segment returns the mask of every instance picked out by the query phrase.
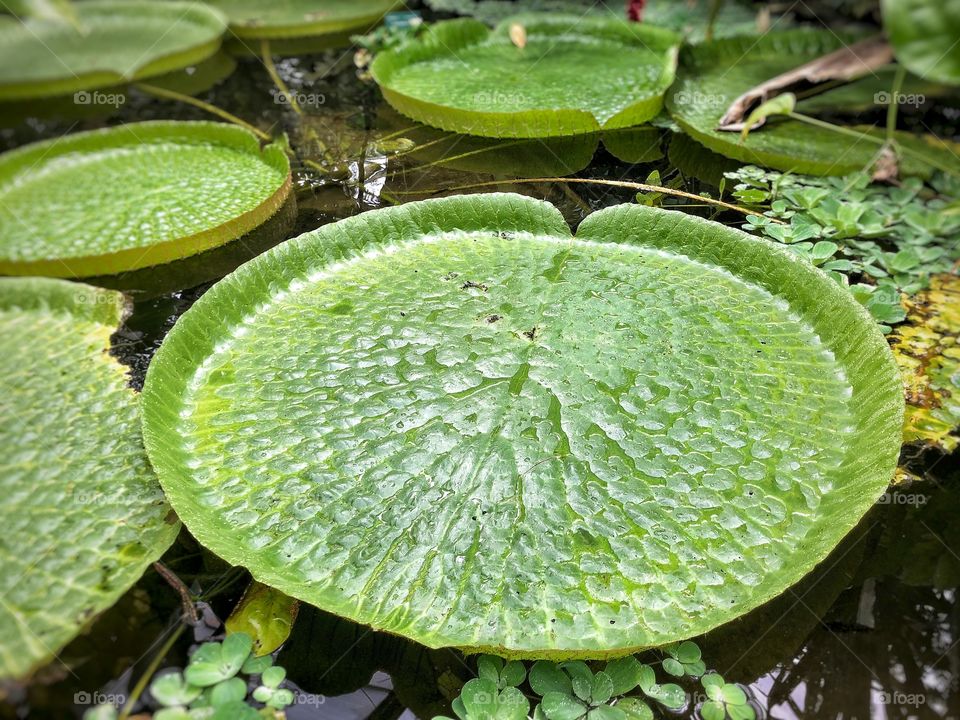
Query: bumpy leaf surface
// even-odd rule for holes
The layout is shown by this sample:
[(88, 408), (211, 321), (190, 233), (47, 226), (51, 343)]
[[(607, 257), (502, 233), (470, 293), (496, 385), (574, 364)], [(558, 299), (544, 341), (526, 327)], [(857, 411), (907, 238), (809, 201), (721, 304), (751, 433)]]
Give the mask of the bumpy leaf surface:
[[(633, 126), (651, 119), (662, 109), (662, 96), (674, 78), (678, 37), (670, 31), (608, 18), (583, 17), (572, 15), (533, 14), (506, 19), (493, 32), (476, 20), (460, 20), (438, 23), (420, 40), (397, 50), (379, 54), (371, 69), (388, 102), (400, 112), (428, 125), (455, 132), (492, 137), (551, 137)], [(524, 47), (516, 47), (509, 34), (514, 25), (523, 25), (527, 36)]]
[(285, 201), (290, 192), (289, 161), (277, 146), (260, 147), (257, 138), (243, 128), (219, 123), (147, 122), (67, 136), (26, 146), (0, 156), (0, 271), (7, 274), (82, 277), (117, 273), (160, 264), (202, 252), (240, 237), (269, 219)]
[(146, 382), (144, 432), (148, 452), (173, 506), (200, 541), (231, 562), (247, 566), (258, 580), (326, 610), (434, 646), (458, 646), (520, 656), (605, 656), (693, 636), (746, 612), (801, 579), (855, 524), (893, 477), (900, 441), (904, 401), (896, 366), (877, 326), (849, 294), (805, 261), (765, 241), (681, 213), (624, 205), (588, 216), (574, 238), (554, 207), (516, 195), (480, 195), (414, 203), (329, 225), (266, 253), (217, 284), (178, 322), (151, 365)]
[(325, 0), (321, 3), (314, 0), (274, 0), (267, 2), (260, 0), (206, 0), (206, 3), (221, 10), (229, 20), (231, 31), (241, 38), (261, 39), (300, 37), (352, 31), (362, 32), (381, 19), (383, 15), (399, 4), (398, 0)]
[(186, 2), (151, 2), (147, 0), (87, 0), (76, 5), (77, 25), (61, 20), (30, 18), (23, 23), (13, 22), (0, 23), (0, 100), (11, 100), (62, 95), (159, 75), (198, 63), (214, 54), (220, 46), (227, 23), (220, 13), (200, 3)]
[(142, 446), (138, 398), (127, 385), (124, 369), (108, 353), (110, 337), (120, 320), (124, 303), (121, 294), (59, 280), (10, 278), (0, 280), (0, 443), (2, 454), (0, 521), (4, 529), (0, 544), (0, 678), (20, 678), (53, 657), (99, 613), (112, 605), (172, 542), (179, 528), (152, 472)]
[[(666, 105), (671, 115), (686, 133), (713, 151), (738, 160), (784, 170), (819, 175), (843, 175), (869, 168), (879, 151), (883, 135), (878, 130), (873, 138), (856, 139), (837, 130), (818, 127), (793, 119), (773, 118), (742, 141), (739, 133), (716, 130), (721, 117), (739, 95), (774, 76), (842, 47), (843, 40), (834, 33), (823, 31), (796, 30), (771, 32), (759, 38), (726, 39), (685, 48), (676, 80), (666, 98)], [(897, 132), (897, 139), (909, 152), (902, 157), (902, 169), (907, 174), (929, 175), (934, 168), (960, 175), (960, 161), (946, 150), (947, 143)], [(868, 133), (871, 129), (858, 127), (855, 131)]]

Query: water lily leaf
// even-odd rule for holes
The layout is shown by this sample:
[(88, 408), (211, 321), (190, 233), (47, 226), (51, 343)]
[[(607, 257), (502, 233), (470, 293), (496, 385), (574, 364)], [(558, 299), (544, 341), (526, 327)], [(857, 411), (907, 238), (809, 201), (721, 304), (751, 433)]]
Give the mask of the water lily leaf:
[(623, 205), (588, 216), (573, 239), (558, 210), (525, 197), (496, 194), (446, 198), (365, 214), (320, 229), (265, 253), (214, 286), (177, 323), (150, 366), (145, 388), (144, 441), (171, 502), (198, 540), (228, 561), (247, 566), (259, 581), (342, 616), (437, 647), (451, 646), (509, 656), (583, 657), (620, 655), (705, 632), (779, 594), (810, 571), (858, 521), (892, 479), (901, 440), (903, 397), (896, 365), (872, 318), (845, 290), (805, 260), (775, 244), (681, 213)]
[[(469, 15), (492, 25), (520, 12), (539, 12), (589, 14), (623, 17), (623, 8), (605, 3), (586, 4), (581, 0), (481, 0), (426, 0), (426, 5), (435, 10)], [(647, 0), (644, 4), (642, 21), (649, 25), (668, 28), (682, 34), (689, 42), (699, 42), (705, 38), (714, 6), (712, 0), (687, 0), (680, 2), (673, 0)], [(714, 38), (757, 33), (758, 28), (758, 14), (747, 2), (729, 0), (720, 4), (713, 23)], [(781, 18), (777, 20), (779, 28), (789, 23), (789, 18)]]
[(205, 0), (206, 4), (220, 10), (228, 19), (231, 33), (242, 39), (277, 39), (298, 38), (339, 33), (362, 33), (378, 23), (387, 12), (401, 4), (398, 0), (325, 0), (321, 3), (311, 0), (286, 0), (282, 2), (266, 3), (261, 0)]
[[(666, 105), (672, 117), (695, 140), (713, 151), (734, 159), (788, 171), (819, 175), (844, 175), (870, 167), (882, 143), (883, 133), (875, 129), (853, 128), (858, 132), (872, 131), (877, 138), (856, 139), (837, 130), (818, 127), (790, 118), (771, 118), (763, 128), (752, 131), (745, 140), (735, 133), (718, 130), (721, 118), (735, 98), (767, 79), (841, 47), (844, 39), (829, 31), (792, 30), (771, 32), (758, 38), (732, 38), (685, 48), (682, 53), (677, 78), (666, 98)], [(960, 163), (940, 149), (939, 157), (929, 151), (928, 140), (900, 132), (895, 138), (913, 154), (902, 159), (902, 173), (929, 175), (934, 167), (956, 174), (960, 172)]]
[(211, 56), (219, 49), (226, 22), (220, 13), (199, 3), (185, 2), (151, 2), (147, 0), (86, 0), (75, 4), (77, 25), (55, 19), (29, 18), (22, 23), (0, 23), (0, 100), (19, 100), (69, 94), (160, 75), (198, 63)]
[[(416, 42), (378, 55), (370, 70), (388, 102), (401, 113), (433, 127), (456, 132), (489, 137), (553, 137), (635, 126), (652, 118), (662, 109), (662, 96), (674, 78), (678, 36), (669, 31), (610, 18), (571, 15), (533, 14), (507, 19), (492, 31), (478, 21), (467, 19), (437, 23)], [(526, 47), (518, 48), (510, 41), (509, 28), (519, 22), (527, 32)]]
[(32, 144), (0, 155), (0, 274), (78, 277), (113, 274), (165, 263), (218, 247), (249, 232), (271, 218), (289, 197), (291, 184), (288, 157), (274, 144), (261, 150), (257, 138), (242, 128), (220, 123), (160, 122), (136, 123)]
[(954, 85), (960, 84), (960, 45), (956, 42), (960, 34), (960, 0), (881, 0), (884, 27), (896, 54), (897, 60), (912, 72), (924, 78)]
[(53, 279), (0, 279), (0, 370), (3, 411), (0, 420), (0, 445), (4, 450), (0, 487), (4, 500), (0, 514), (4, 528), (0, 592), (0, 631), (5, 639), (0, 650), (0, 678), (21, 678), (52, 657), (102, 611), (110, 607), (170, 545), (179, 530), (144, 453), (139, 433), (138, 397), (127, 385), (124, 369), (107, 353), (111, 335), (120, 323), (125, 301), (119, 293)]

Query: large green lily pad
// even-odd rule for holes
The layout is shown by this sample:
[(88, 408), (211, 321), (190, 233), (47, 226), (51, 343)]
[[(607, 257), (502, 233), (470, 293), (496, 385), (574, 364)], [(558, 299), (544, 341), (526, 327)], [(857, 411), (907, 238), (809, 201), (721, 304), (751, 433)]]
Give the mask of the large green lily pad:
[(4, 529), (0, 548), (0, 679), (21, 678), (49, 660), (99, 613), (111, 606), (172, 543), (180, 527), (166, 502), (144, 452), (140, 435), (138, 396), (127, 386), (125, 370), (108, 352), (111, 334), (116, 330), (125, 307), (121, 294), (61, 280), (26, 278), (0, 278), (0, 445), (3, 449), (0, 518)]
[(516, 195), (476, 195), (413, 203), (331, 224), (269, 251), (214, 286), (175, 326), (150, 366), (144, 392), (144, 435), (148, 453), (172, 505), (200, 542), (232, 563), (247, 566), (259, 581), (336, 614), (434, 646), (452, 646), (539, 657), (616, 655), (702, 633), (776, 596), (809, 572), (861, 518), (893, 476), (900, 444), (904, 400), (896, 365), (872, 318), (845, 290), (789, 250), (680, 212), (623, 205), (589, 215), (574, 238), (553, 206)]
[(205, 0), (207, 4), (221, 10), (228, 18), (231, 32), (239, 38), (254, 39), (284, 39), (352, 32), (363, 32), (382, 19), (385, 14), (400, 4), (399, 0), (326, 0), (278, 0), (271, 2), (260, 0)]
[[(841, 130), (818, 127), (793, 119), (773, 117), (743, 140), (739, 133), (716, 130), (721, 117), (739, 95), (774, 76), (842, 47), (843, 39), (828, 31), (790, 30), (769, 33), (759, 38), (727, 39), (684, 48), (676, 80), (666, 98), (667, 108), (679, 126), (696, 140), (715, 152), (744, 162), (758, 164), (782, 170), (819, 175), (845, 175), (868, 168), (876, 158), (882, 144), (883, 132), (877, 129), (871, 137), (852, 137)], [(929, 175), (935, 168), (960, 175), (960, 164), (954, 156), (930, 154), (928, 145), (937, 140), (898, 132), (895, 137), (908, 152), (903, 158), (903, 171), (908, 174)], [(869, 134), (870, 129), (857, 128), (858, 132)]]
[[(538, 138), (586, 133), (634, 126), (653, 118), (662, 108), (662, 95), (673, 81), (679, 37), (668, 30), (607, 18), (570, 15), (532, 14), (507, 19), (491, 32), (482, 22), (466, 19), (438, 23), (420, 39), (401, 48), (379, 54), (370, 68), (387, 101), (403, 114), (431, 126), (459, 133), (492, 137)], [(525, 28), (526, 42), (522, 49), (512, 42), (509, 29), (516, 24)]]
[(11, 275), (41, 275), (61, 277), (85, 277), (118, 273), (161, 264), (202, 252), (238, 238), (267, 221), (288, 198), (291, 186), (289, 160), (276, 144), (261, 148), (255, 135), (241, 128), (221, 123), (162, 121), (130, 124), (101, 131), (82, 133), (26, 146), (0, 156), (0, 273)]
[(960, 6), (960, 0), (881, 0), (885, 29), (894, 48), (897, 60), (914, 73), (929, 80), (956, 85), (960, 84)]
[(76, 4), (78, 26), (62, 20), (30, 18), (22, 22), (0, 22), (0, 100), (20, 100), (63, 95), (161, 75), (196, 64), (216, 53), (227, 24), (220, 13), (199, 3), (185, 2), (152, 2), (148, 0), (86, 0)]

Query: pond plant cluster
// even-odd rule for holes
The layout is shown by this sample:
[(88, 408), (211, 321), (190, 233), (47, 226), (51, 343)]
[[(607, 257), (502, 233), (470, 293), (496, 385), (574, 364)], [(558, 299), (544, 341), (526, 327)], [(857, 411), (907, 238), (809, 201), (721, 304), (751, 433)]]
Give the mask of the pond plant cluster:
[[(737, 624), (754, 622), (838, 566), (865, 535), (884, 548), (876, 504), (931, 481), (958, 444), (960, 381), (960, 151), (952, 108), (934, 134), (918, 107), (960, 98), (960, 5), (953, 0), (884, 0), (865, 21), (828, 27), (753, 2), (579, 4), (562, 0), (310, 1), (22, 0), (0, 15), (0, 117), (10, 149), (0, 155), (0, 490), (5, 532), (0, 555), (0, 687), (15, 716), (43, 707), (41, 695), (78, 678), (72, 652), (105, 617), (164, 594), (177, 604), (157, 650), (124, 660), (110, 697), (75, 696), (70, 712), (94, 719), (276, 718), (324, 700), (297, 685), (309, 673), (337, 686), (336, 664), (375, 631), (371, 670), (414, 674), (404, 700), (416, 713), (472, 720), (643, 720), (686, 713), (708, 720), (751, 720), (771, 710), (706, 653)], [(224, 85), (255, 71), (271, 86), (273, 111), (212, 102)], [(133, 358), (144, 307), (178, 304), (152, 345)], [(335, 92), (382, 99), (370, 119), (339, 109)], [(947, 556), (930, 573), (937, 589), (955, 587), (959, 570)], [(419, 674), (424, 652), (456, 659), (428, 683)], [(317, 196), (349, 198), (353, 212), (318, 211)], [(936, 532), (941, 548), (916, 545), (916, 559), (956, 553)], [(576, 193), (599, 187), (623, 202)], [(304, 57), (328, 69), (310, 79)], [(196, 646), (177, 666), (177, 643)], [(591, 178), (594, 167), (626, 169)], [(349, 77), (350, 89), (323, 79)]]

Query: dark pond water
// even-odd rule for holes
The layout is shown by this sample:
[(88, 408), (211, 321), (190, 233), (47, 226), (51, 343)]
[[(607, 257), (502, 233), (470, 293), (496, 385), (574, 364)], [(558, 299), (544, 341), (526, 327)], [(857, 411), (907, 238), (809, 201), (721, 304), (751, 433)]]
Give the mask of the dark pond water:
[[(956, 599), (960, 573), (960, 473), (956, 457), (907, 447), (907, 462), (923, 481), (889, 494), (819, 569), (785, 595), (736, 622), (699, 639), (707, 666), (748, 687), (761, 717), (854, 719), (960, 718), (960, 605)], [(119, 280), (138, 297), (133, 313), (115, 339), (115, 353), (132, 368), (133, 384), (140, 384), (150, 357), (172, 324), (220, 275), (279, 241), (344, 217), (399, 202), (450, 193), (463, 186), (502, 180), (494, 189), (520, 192), (552, 201), (574, 225), (592, 209), (633, 200), (632, 191), (593, 185), (515, 184), (500, 174), (554, 175), (582, 149), (533, 145), (491, 150), (470, 139), (439, 135), (396, 115), (382, 104), (377, 88), (358, 74), (352, 51), (279, 61), (278, 70), (305, 109), (303, 118), (281, 101), (263, 65), (256, 59), (242, 61), (235, 75), (200, 97), (274, 134), (286, 131), (296, 152), (297, 210), (261, 237), (239, 240), (224, 251), (178, 267), (147, 271)], [(294, 720), (429, 717), (449, 710), (448, 701), (473, 673), (471, 661), (452, 651), (434, 651), (304, 608), (279, 659), (303, 693), (287, 715)], [(182, 610), (178, 594), (152, 571), (115, 606), (69, 646), (29, 690), (9, 689), (0, 717), (78, 718), (91, 700), (126, 696), (148, 667), (183, 666), (192, 643), (205, 633), (179, 630)], [(206, 552), (185, 532), (162, 561), (208, 604), (211, 614), (225, 619), (250, 579)], [(210, 119), (201, 109), (132, 94), (113, 118), (78, 121), (37, 121), (0, 133), (5, 148), (75, 130), (144, 119)], [(698, 180), (682, 177), (666, 158), (639, 165), (624, 164), (601, 148), (577, 177), (643, 181), (654, 168), (694, 193), (706, 188)], [(690, 708), (667, 717), (694, 717)], [(687, 211), (710, 214), (706, 209), (686, 206)], [(165, 292), (170, 284), (191, 289)]]

